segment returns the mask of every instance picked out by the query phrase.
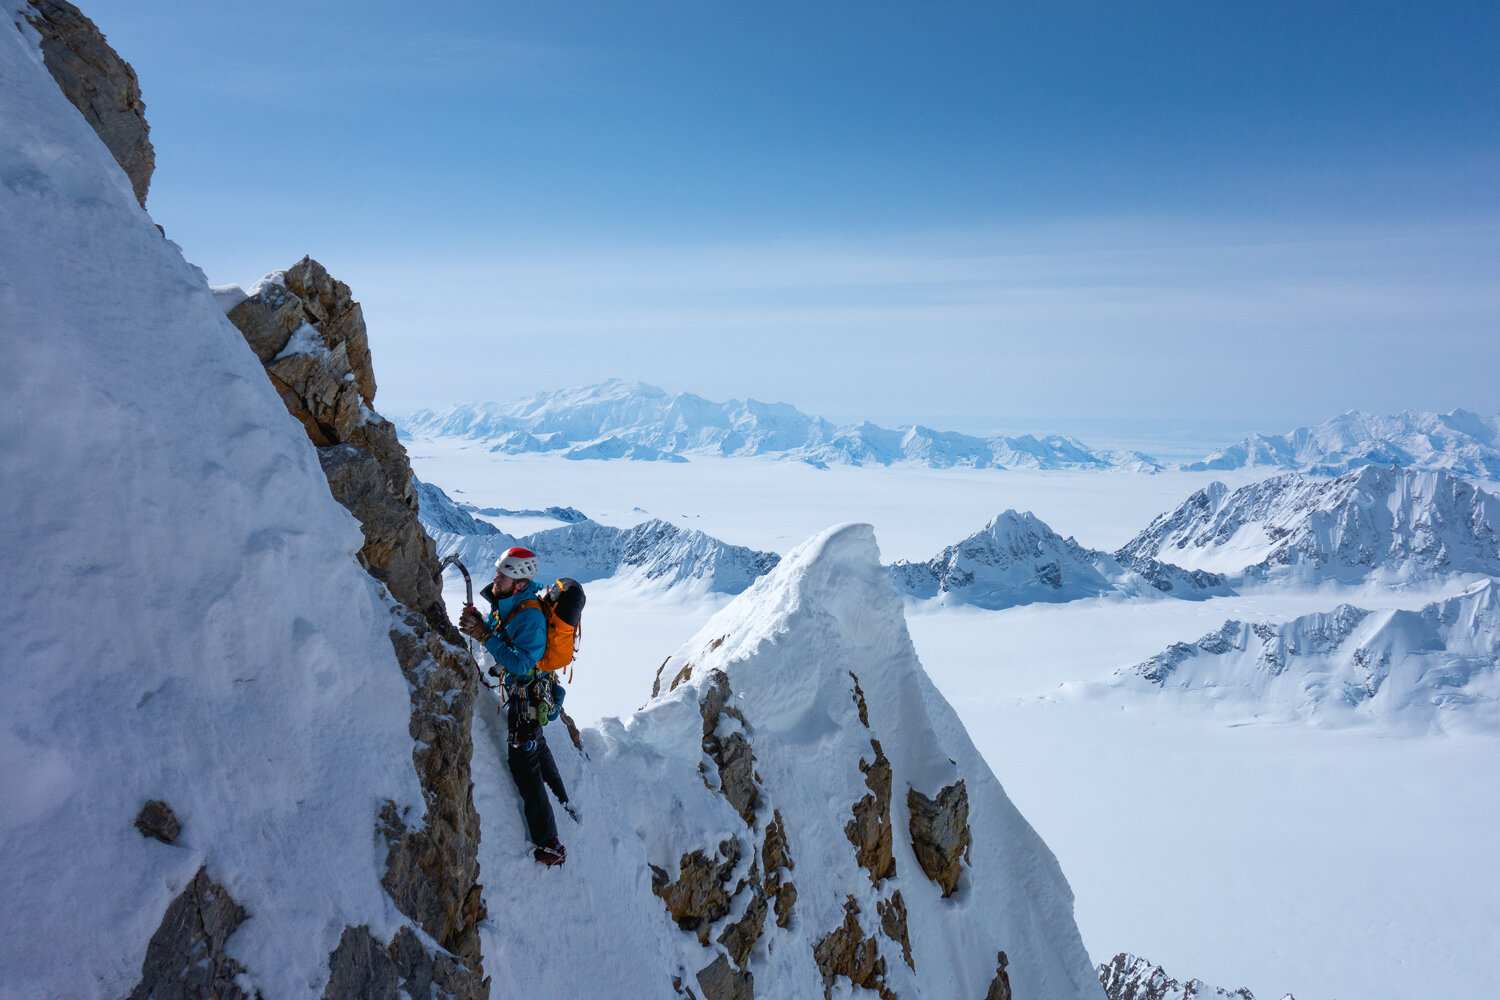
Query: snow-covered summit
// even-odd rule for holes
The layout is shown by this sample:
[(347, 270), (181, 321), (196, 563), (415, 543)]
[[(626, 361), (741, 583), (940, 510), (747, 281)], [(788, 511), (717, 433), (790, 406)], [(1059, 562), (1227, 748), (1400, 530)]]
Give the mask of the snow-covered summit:
[(1083, 547), (1072, 538), (1063, 538), (1030, 512), (1007, 510), (990, 521), (982, 530), (947, 548), (927, 561), (915, 563), (900, 559), (888, 569), (898, 591), (919, 599), (937, 599), (945, 603), (966, 603), (993, 610), (1037, 602), (1059, 603), (1111, 593), (1134, 595), (1161, 593), (1193, 600), (1229, 592), (1224, 579), (1213, 573), (1183, 570), (1143, 556), (1126, 562), (1108, 553)]
[(1405, 411), (1393, 416), (1377, 416), (1352, 409), (1322, 424), (1311, 427), (1304, 426), (1279, 436), (1254, 434), (1183, 468), (1190, 471), (1227, 470), (1256, 466), (1277, 467), (1319, 476), (1338, 476), (1369, 464), (1402, 466), (1422, 470), (1445, 470), (1461, 475), (1500, 481), (1500, 415), (1484, 417), (1459, 408), (1444, 414), (1422, 411)]
[(686, 455), (763, 456), (826, 465), (914, 463), (941, 468), (958, 466), (1037, 469), (1126, 467), (1135, 471), (1153, 471), (1160, 466), (1139, 452), (1116, 456), (1095, 452), (1076, 440), (1062, 435), (981, 437), (915, 426), (891, 430), (869, 422), (839, 427), (822, 418), (806, 415), (789, 404), (734, 400), (719, 404), (688, 393), (669, 394), (645, 383), (613, 379), (595, 385), (535, 395), (512, 403), (476, 403), (416, 412), (400, 423), (403, 433), (412, 437), (455, 437), (471, 439), (501, 453), (558, 452), (568, 458), (622, 458), (679, 461)]
[(1418, 611), (1396, 610), (1370, 611), (1347, 604), (1277, 625), (1232, 620), (1192, 644), (1176, 644), (1155, 657), (1120, 672), (1165, 689), (1246, 703), (1265, 715), (1283, 714), (1333, 724), (1379, 718), (1423, 729), (1434, 724), (1493, 730), (1500, 725), (1500, 581), (1486, 578), (1453, 598), (1429, 604)]
[[(562, 960), (550, 918), (495, 932), (497, 995), (508, 995), (543, 975), (559, 995), (598, 995), (598, 968), (609, 967), (619, 996), (661, 995), (672, 980), (701, 997), (859, 995), (853, 984), (883, 996), (970, 997), (1005, 995), (1097, 999), (1100, 987), (1072, 920), (1070, 892), (1053, 856), (1017, 811), (920, 665), (868, 525), (830, 529), (805, 543), (726, 607), (659, 669), (656, 696), (636, 716), (582, 731), (581, 752), (565, 749), (561, 764), (587, 819), (570, 828), (570, 861), (558, 877), (543, 881), (499, 845), (482, 860), (488, 884), (527, 899), (545, 884), (547, 901), (595, 953), (590, 960)], [(514, 806), (480, 799), (489, 846), (520, 835)]]
[(1326, 580), (1401, 583), (1447, 575), (1500, 573), (1500, 500), (1450, 473), (1370, 466), (1324, 482), (1289, 473), (1232, 491), (1219, 482), (1197, 492), (1175, 510), (1162, 515), (1120, 550), (1122, 558), (1156, 558), (1187, 567), (1255, 577), (1292, 575), (1313, 582)]

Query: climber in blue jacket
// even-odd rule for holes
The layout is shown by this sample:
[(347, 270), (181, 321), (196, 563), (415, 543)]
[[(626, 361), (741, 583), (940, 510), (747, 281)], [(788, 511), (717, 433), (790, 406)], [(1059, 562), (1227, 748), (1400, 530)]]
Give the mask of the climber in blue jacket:
[(481, 641), (496, 663), (488, 672), (501, 680), (507, 695), (508, 765), (523, 801), (525, 816), (536, 860), (549, 866), (564, 863), (567, 851), (558, 838), (553, 812), (545, 790), (549, 786), (567, 811), (576, 818), (542, 729), (537, 709), (549, 710), (553, 683), (550, 675), (538, 676), (537, 664), (545, 652), (547, 636), (546, 619), (538, 603), (543, 591), (535, 581), (538, 565), (536, 554), (526, 548), (511, 547), (497, 559), (494, 581), (480, 592), (493, 608), (483, 618), (474, 608), (466, 608), (458, 620), (461, 632)]

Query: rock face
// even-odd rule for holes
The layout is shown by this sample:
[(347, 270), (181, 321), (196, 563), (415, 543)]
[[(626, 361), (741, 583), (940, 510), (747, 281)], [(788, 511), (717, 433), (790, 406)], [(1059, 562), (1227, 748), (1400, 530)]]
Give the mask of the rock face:
[(884, 1000), (895, 1000), (895, 994), (886, 983), (886, 961), (879, 953), (878, 945), (874, 937), (865, 935), (858, 920), (859, 905), (851, 895), (846, 902), (844, 923), (824, 937), (814, 948), (814, 957), (823, 976), (826, 998), (831, 996), (836, 977), (843, 976), (856, 986), (874, 991)]
[(653, 892), (663, 900), (672, 919), (681, 929), (696, 932), (701, 945), (708, 944), (712, 924), (729, 913), (732, 897), (727, 888), (739, 859), (738, 841), (727, 840), (719, 844), (717, 861), (699, 849), (681, 856), (679, 878), (671, 882), (668, 872), (653, 867)]
[(958, 885), (962, 863), (968, 857), (971, 838), (968, 822), (968, 798), (964, 783), (961, 779), (953, 785), (943, 788), (934, 800), (913, 788), (908, 790), (908, 807), (910, 815), (910, 832), (914, 853), (925, 874), (942, 887), (943, 898), (952, 895)]
[(333, 496), (359, 520), (365, 541), (358, 558), (369, 574), (384, 584), (396, 602), (389, 637), (411, 691), (413, 758), (425, 798), (425, 814), (417, 824), (388, 803), (376, 825), (388, 849), (383, 885), (400, 910), (457, 960), (459, 968), (448, 967), (446, 956), (414, 958), (415, 935), (380, 946), (365, 930), (349, 930), (332, 958), (331, 995), (393, 995), (398, 984), (430, 982), (457, 998), (488, 996), (488, 980), (483, 978), (478, 924), (485, 916), (478, 876), (479, 819), (473, 804), (471, 721), (479, 673), (442, 606), (435, 546), (419, 522), (418, 499), (407, 457), (393, 426), (369, 408), (376, 389), (362, 313), (345, 284), (331, 277), (320, 264), (305, 256), (290, 268), (269, 275), (227, 310), (230, 319), (243, 333), (290, 413), (301, 423), (315, 446)]
[(854, 818), (845, 826), (845, 834), (856, 849), (856, 861), (867, 873), (873, 885), (879, 886), (880, 881), (896, 873), (890, 813), (890, 801), (892, 777), (891, 767), (878, 740), (871, 739), (874, 762), (861, 759), (859, 764), (870, 792), (853, 805)]
[(226, 953), (226, 942), (248, 914), (201, 868), (183, 891), (169, 905), (159, 927), (148, 944), (140, 982), (130, 994), (130, 1000), (194, 1000), (209, 997), (225, 1000), (250, 1000), (234, 980), (246, 969)]
[(754, 755), (744, 729), (744, 716), (728, 702), (731, 694), (727, 677), (722, 671), (715, 671), (700, 707), (703, 723), (703, 750), (717, 765), (719, 788), (748, 826), (753, 826), (758, 795), (754, 772)]
[(62, 91), (90, 124), (130, 180), (137, 201), (144, 207), (154, 167), (154, 154), (137, 77), (132, 67), (118, 55), (92, 21), (66, 0), (29, 0), (29, 8), (24, 11), (27, 21), (40, 35), (44, 63)]
[(430, 954), (415, 933), (406, 927), (400, 928), (389, 947), (382, 946), (367, 927), (345, 927), (338, 946), (330, 958), (330, 978), (323, 994), (324, 1000), (399, 1000), (403, 997), (452, 998), (476, 995), (483, 988), (474, 982), (472, 971), (452, 956), (440, 953)]

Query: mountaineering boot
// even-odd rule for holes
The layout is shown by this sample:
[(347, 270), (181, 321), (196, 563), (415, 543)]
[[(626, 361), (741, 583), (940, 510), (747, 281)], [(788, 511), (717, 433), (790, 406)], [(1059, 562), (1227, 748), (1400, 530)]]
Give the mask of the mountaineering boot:
[(563, 864), (566, 859), (566, 850), (564, 846), (555, 836), (548, 844), (536, 847), (532, 855), (536, 861), (549, 867)]

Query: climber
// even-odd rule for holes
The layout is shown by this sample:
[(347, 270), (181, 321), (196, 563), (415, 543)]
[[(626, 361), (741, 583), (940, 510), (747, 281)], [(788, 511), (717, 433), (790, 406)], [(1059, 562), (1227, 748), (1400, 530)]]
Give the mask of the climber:
[(480, 592), (493, 609), (483, 618), (475, 608), (467, 606), (459, 618), (460, 631), (482, 642), (495, 661), (488, 673), (501, 679), (507, 695), (508, 765), (523, 801), (525, 818), (537, 861), (549, 866), (564, 863), (567, 853), (557, 834), (553, 812), (544, 787), (550, 788), (570, 815), (576, 818), (542, 729), (553, 702), (553, 677), (535, 670), (546, 648), (546, 621), (539, 606), (519, 607), (525, 601), (538, 599), (543, 590), (535, 582), (538, 565), (537, 556), (527, 548), (511, 547), (497, 558), (494, 581)]

